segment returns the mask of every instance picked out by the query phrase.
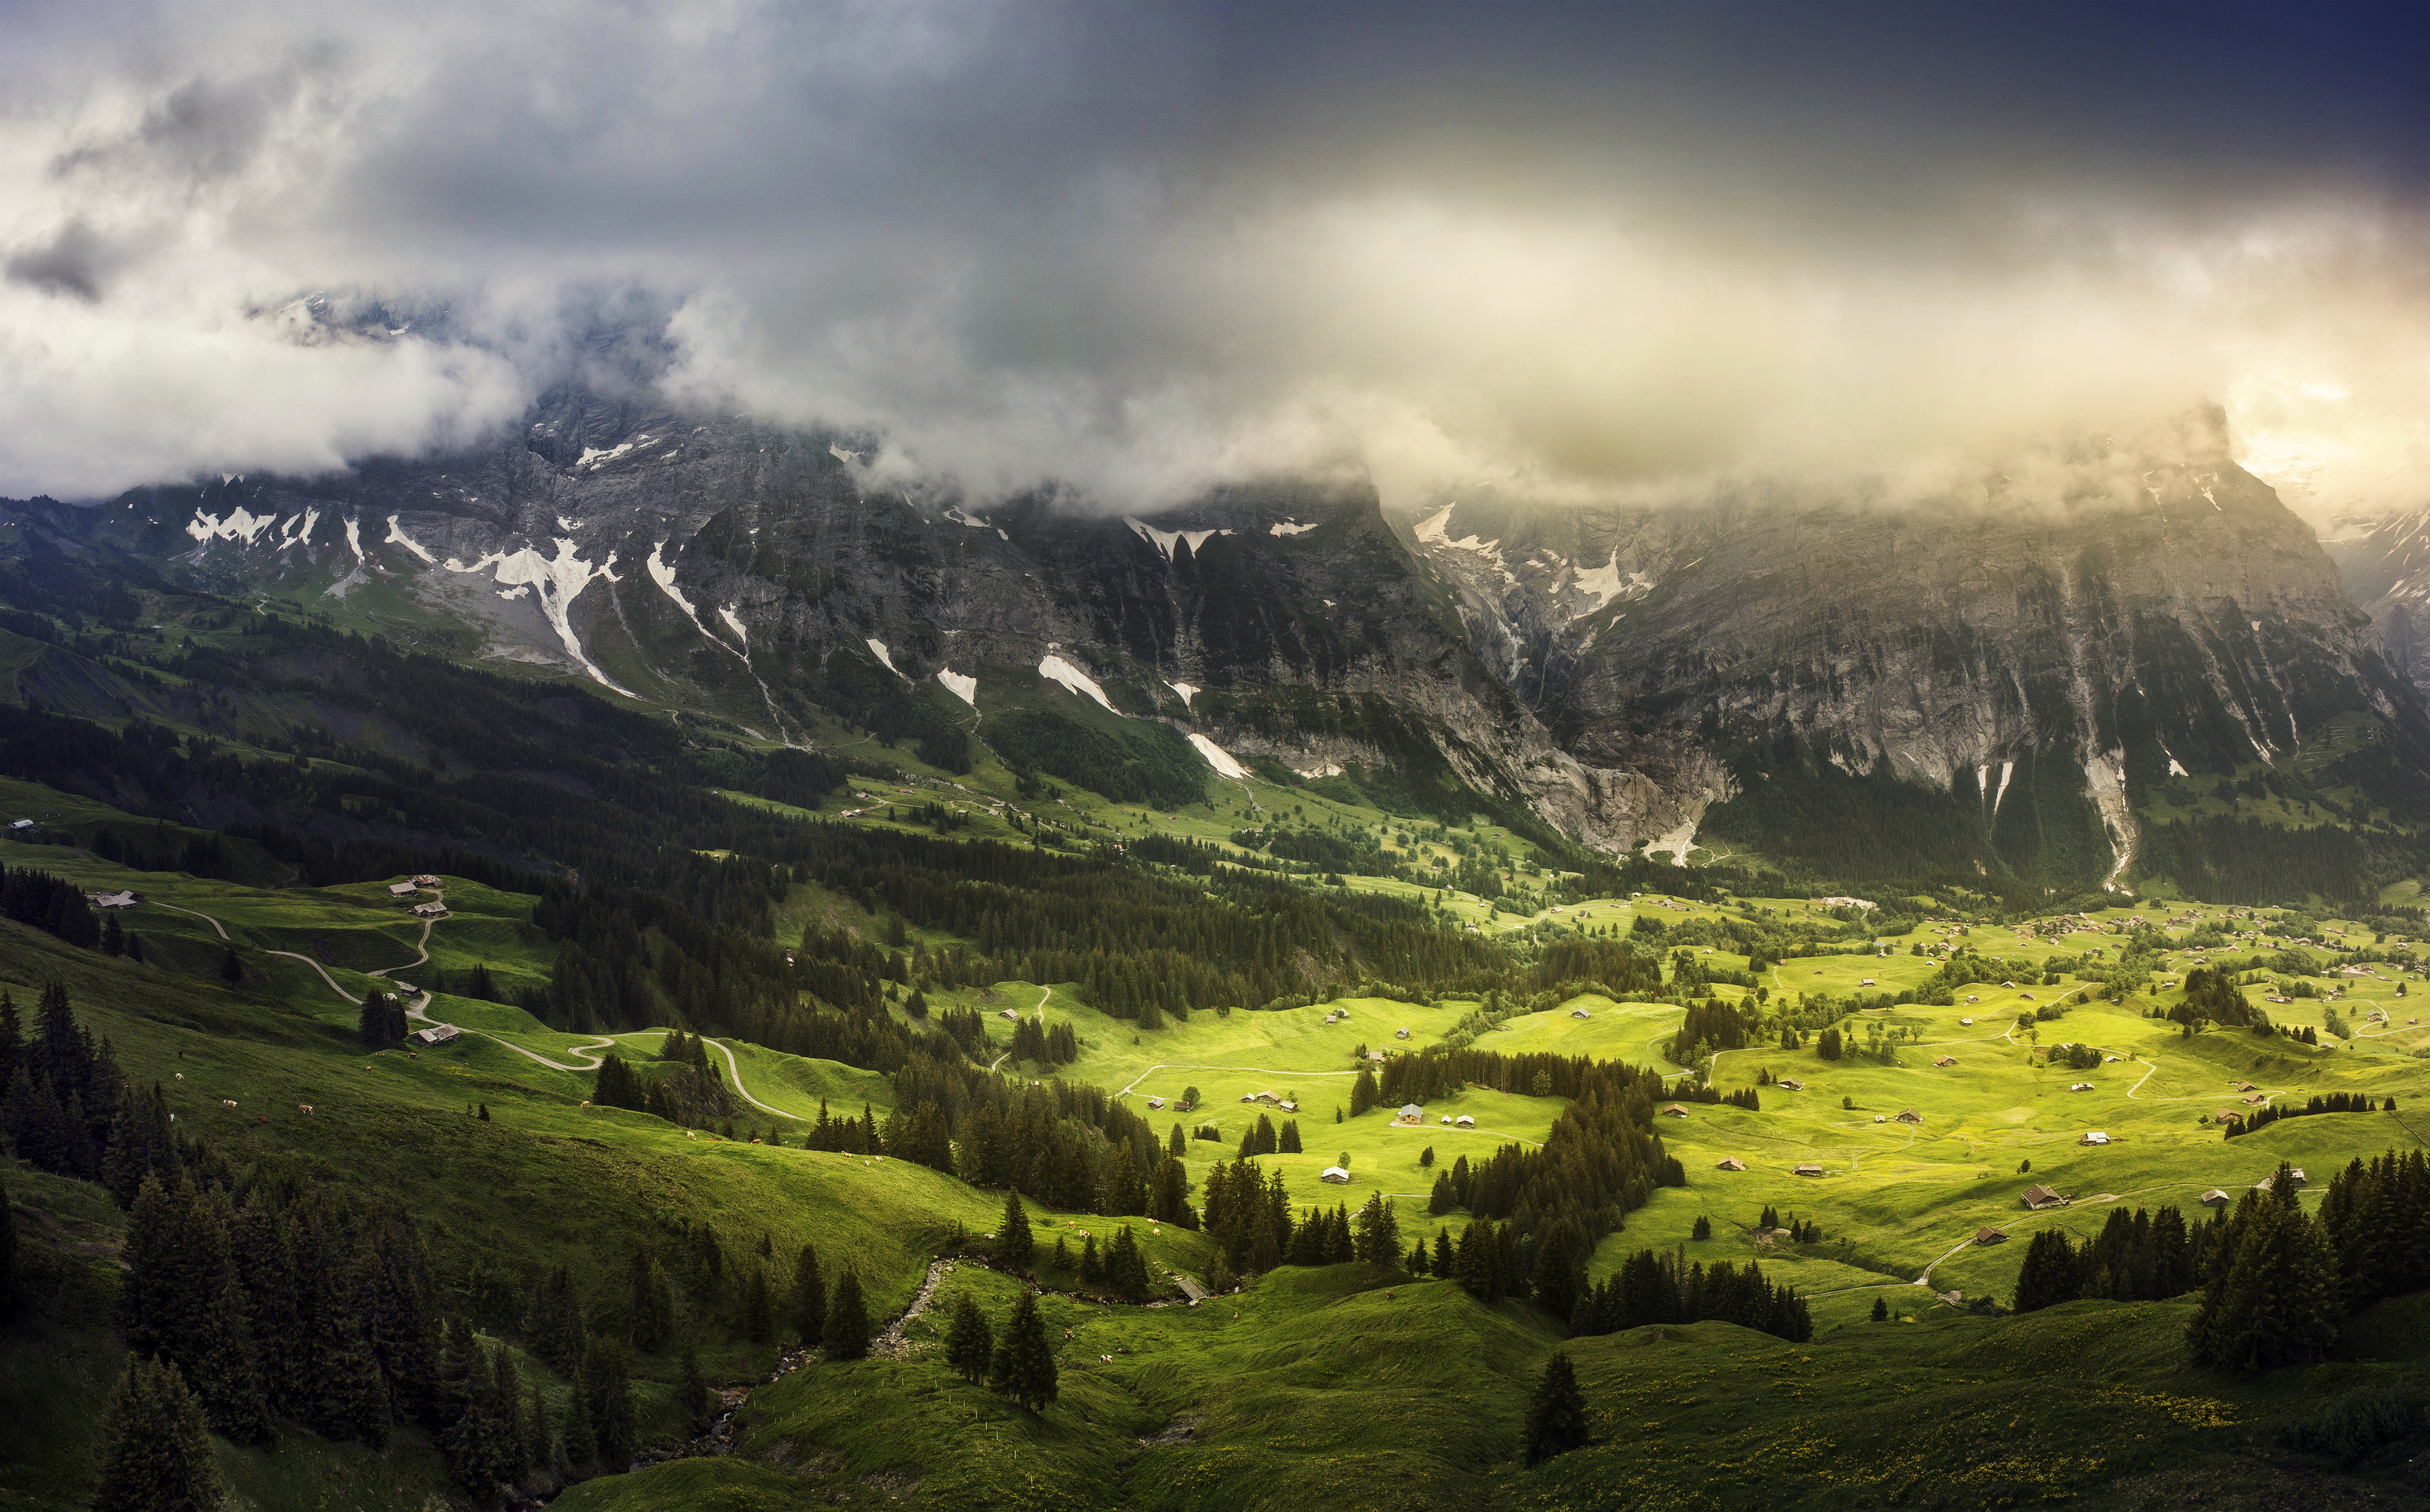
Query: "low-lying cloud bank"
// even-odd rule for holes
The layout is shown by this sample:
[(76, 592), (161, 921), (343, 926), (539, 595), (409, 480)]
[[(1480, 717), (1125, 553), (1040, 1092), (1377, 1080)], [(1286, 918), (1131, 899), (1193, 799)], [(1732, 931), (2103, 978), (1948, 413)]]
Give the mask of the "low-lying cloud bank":
[(1398, 497), (1476, 481), (1553, 500), (1656, 495), (1735, 472), (1882, 476), (1924, 488), (2065, 436), (2145, 433), (2205, 400), (2224, 405), (2241, 457), (2315, 515), (2421, 502), (2430, 473), (2430, 272), (2415, 164), (2372, 150), (2410, 123), (2322, 50), (2372, 40), (2252, 34), (2249, 48), (2138, 75), (2185, 39), (2108, 32), (2097, 62), (2061, 29), (2000, 37), (2001, 20), (1846, 11), (1826, 28), (1766, 8), (1686, 15), (1338, 8), (681, 4), (117, 5), (36, 12), (0, 70), (0, 493), (82, 496), (200, 472), (329, 470), (363, 455), (452, 445), (511, 423), (537, 391), (569, 375), (655, 381), (684, 400), (876, 434), (878, 469), (994, 494), (1051, 479), (1110, 507), (1147, 508), (1224, 478), (1279, 470), (1367, 469)]

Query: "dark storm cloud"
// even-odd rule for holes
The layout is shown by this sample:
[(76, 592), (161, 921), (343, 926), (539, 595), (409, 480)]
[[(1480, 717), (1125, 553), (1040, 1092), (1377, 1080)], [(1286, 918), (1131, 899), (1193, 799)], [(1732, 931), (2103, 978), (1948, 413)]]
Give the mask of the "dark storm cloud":
[[(791, 420), (863, 426), (888, 438), (883, 466), (998, 490), (1059, 477), (1111, 503), (1151, 503), (1231, 474), (1353, 463), (1406, 490), (1488, 476), (1557, 496), (1654, 487), (1730, 468), (1924, 470), (2059, 430), (2139, 427), (2213, 397), (2320, 490), (2407, 488), (2425, 377), (2410, 356), (2430, 312), (2416, 239), (2428, 135), (2415, 50), (2367, 10), (2184, 8), (738, 4), (16, 7), (0, 80), (22, 106), (0, 128), (0, 407), (21, 421), (0, 443), (0, 490), (92, 490), (198, 468), (330, 466), (365, 450), (438, 445), (510, 419), (530, 390), (578, 367)], [(305, 294), (446, 313), (375, 342), (334, 338)]]

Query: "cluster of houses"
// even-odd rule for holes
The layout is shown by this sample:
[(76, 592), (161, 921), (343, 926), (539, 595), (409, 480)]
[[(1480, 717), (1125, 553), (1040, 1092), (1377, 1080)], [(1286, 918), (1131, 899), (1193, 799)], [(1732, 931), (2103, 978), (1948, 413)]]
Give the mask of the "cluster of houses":
[[(1270, 1090), (1244, 1094), (1240, 1100), (1244, 1104), (1255, 1104), (1272, 1106), (1282, 1112), (1292, 1113), (1299, 1111), (1299, 1104)], [(1151, 1107), (1160, 1106), (1160, 1101), (1151, 1100)]]

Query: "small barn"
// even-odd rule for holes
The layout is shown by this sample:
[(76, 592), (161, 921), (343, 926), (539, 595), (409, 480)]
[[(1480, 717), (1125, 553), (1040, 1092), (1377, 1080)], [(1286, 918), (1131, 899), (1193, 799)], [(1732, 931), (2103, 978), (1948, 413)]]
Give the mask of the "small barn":
[(1405, 1040), (1410, 1038), (1410, 1031), (1406, 1026), (1396, 1029), (1395, 1038)]
[(1688, 1110), (1683, 1105), (1673, 1104), (1665, 1106), (1661, 1111), (1663, 1116), (1683, 1119), (1688, 1117)]
[(1806, 1177), (1822, 1177), (1824, 1173), (1823, 1168), (1817, 1164), (1806, 1163), (1794, 1166), (1791, 1174)]
[(1921, 1114), (1915, 1108), (1909, 1107), (1893, 1116), (1894, 1121), (1912, 1125), (1919, 1125), (1923, 1122)]
[(1717, 1163), (1717, 1170), (1731, 1171), (1744, 1171), (1746, 1167), (1743, 1161), (1737, 1157), (1724, 1157)]
[(998, 1010), (998, 1017), (1007, 1021), (1018, 1021), (1018, 1011), (1010, 1006)]
[(133, 907), (138, 901), (136, 894), (130, 890), (89, 894), (89, 901), (94, 907), (102, 909), (121, 909)]
[(2091, 1146), (2106, 1145), (2112, 1141), (2105, 1132), (2097, 1130), (2086, 1132), (2079, 1139), (2079, 1145)]
[(2234, 1109), (2221, 1109), (2210, 1115), (2211, 1121), (2222, 1124), (2241, 1120), (2243, 1114)]
[(1986, 1247), (2005, 1242), (2007, 1238), (2004, 1231), (1989, 1226), (1979, 1228), (1972, 1241), (1974, 1245)]
[(1338, 1166), (1331, 1166), (1324, 1169), (1320, 1175), (1320, 1180), (1331, 1184), (1347, 1184), (1350, 1180), (1350, 1172), (1344, 1168)]
[(2235, 1085), (2235, 1091), (2250, 1093), (2257, 1090), (2255, 1085), (2249, 1082), (2239, 1082)]
[(1466, 1128), (1473, 1128), (1476, 1125), (1473, 1116), (1462, 1114), (1456, 1117), (1455, 1122), (1456, 1127)]
[(415, 883), (408, 880), (391, 884), (388, 890), (391, 896), (407, 896), (417, 890)]
[(1147, 1101), (1147, 1105), (1153, 1110), (1161, 1110), (1165, 1105), (1165, 1100), (1158, 1096), (1151, 1096)]
[(411, 880), (415, 887), (434, 889), (441, 886), (441, 878), (435, 874), (424, 873), (415, 875)]
[(1573, 1009), (1569, 1016), (1575, 1020), (1586, 1020), (1590, 1018), (1590, 1013), (1587, 1010), (1582, 1008)]
[(1961, 1017), (1960, 1022), (1961, 1025), (1971, 1026), (1974, 1021), (1970, 1017)]
[(1276, 1105), (1278, 1110), (1288, 1113), (1296, 1113), (1300, 1109), (1295, 1101), (1285, 1099)]
[(1934, 1064), (1938, 1067), (1945, 1068), (1955, 1066), (1958, 1063), (1954, 1056), (1944, 1055), (1936, 1058)]
[(2089, 1082), (2077, 1082), (2071, 1085), (2069, 1089), (2073, 1092), (2082, 1092), (2095, 1089), (2094, 1085)]
[(1399, 1109), (1396, 1119), (1397, 1123), (1413, 1124), (1423, 1122), (1423, 1109), (1419, 1105), (1411, 1104), (1403, 1106)]
[(418, 916), (433, 919), (444, 916), (448, 911), (444, 903), (429, 902), (415, 906), (410, 912)]
[(2068, 1199), (2046, 1185), (2035, 1184), (2027, 1188), (2021, 1195), (2022, 1204), (2029, 1209), (2038, 1210), (2068, 1205)]
[(1385, 1053), (1380, 1050), (1370, 1050), (1367, 1054), (1367, 1058), (1371, 1063), (1382, 1064), (1386, 1058)]
[(2198, 1200), (2203, 1205), (2214, 1208), (2224, 1206), (2229, 1201), (2229, 1195), (2222, 1189), (2214, 1188), (2205, 1191)]
[(1801, 1091), (1805, 1089), (1806, 1084), (1799, 1080), (1784, 1078), (1779, 1081), (1777, 1085), (1782, 1088), (1790, 1091)]
[(461, 1033), (459, 1027), (447, 1023), (437, 1023), (415, 1032), (409, 1037), (414, 1042), (426, 1046), (433, 1046), (448, 1042), (459, 1037)]

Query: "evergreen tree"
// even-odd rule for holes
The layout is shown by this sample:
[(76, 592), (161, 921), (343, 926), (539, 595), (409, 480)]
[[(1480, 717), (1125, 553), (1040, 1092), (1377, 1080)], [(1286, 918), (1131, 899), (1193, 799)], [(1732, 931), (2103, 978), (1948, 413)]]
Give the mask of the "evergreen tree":
[(739, 1330), (742, 1338), (756, 1344), (765, 1344), (774, 1337), (774, 1321), (770, 1290), (764, 1267), (754, 1261), (744, 1283)]
[(269, 1437), (268, 1416), (250, 1340), (243, 1288), (235, 1262), (225, 1193), (199, 1193), (190, 1177), (181, 1177), (175, 1190), (164, 1188), (156, 1177), (146, 1177), (131, 1209), (122, 1260), (128, 1272), (121, 1296), (128, 1345), (139, 1354), (158, 1354), (190, 1376), (217, 1431), (241, 1442), (260, 1442)]
[(1431, 1273), (1440, 1279), (1453, 1279), (1456, 1274), (1453, 1243), (1446, 1229), (1439, 1228), (1434, 1239)]
[(1007, 1193), (1005, 1211), (994, 1243), (993, 1253), (1000, 1262), (1013, 1270), (1027, 1270), (1034, 1256), (1034, 1237), (1017, 1188)]
[(1404, 1267), (1411, 1275), (1421, 1277), (1427, 1274), (1429, 1267), (1429, 1254), (1423, 1238), (1413, 1238), (1411, 1248), (1404, 1262)]
[(2212, 1258), (2213, 1280), (2189, 1330), (2189, 1352), (2195, 1364), (2229, 1371), (2247, 1371), (2323, 1359), (2336, 1336), (2338, 1318), (2335, 1257), (2320, 1224), (2297, 1204), (2289, 1169), (2282, 1163), (2272, 1189), (2246, 1197), (2232, 1225), (2229, 1239)]
[(1017, 1302), (991, 1360), (990, 1375), (990, 1385), (1034, 1413), (1055, 1399), (1057, 1389), (1057, 1366), (1034, 1293), (1024, 1291)]
[(628, 1465), (637, 1450), (636, 1424), (623, 1345), (611, 1338), (593, 1338), (583, 1363), (583, 1385), (600, 1462), (615, 1471)]
[(217, 1512), (226, 1502), (212, 1455), (205, 1409), (174, 1364), (134, 1355), (129, 1360), (112, 1390), (103, 1421), (100, 1480), (92, 1504), (94, 1512)]
[(2046, 1229), (2034, 1234), (2017, 1280), (2013, 1307), (2017, 1313), (2026, 1313), (2079, 1298), (2083, 1291), (2082, 1270), (2075, 1250), (2064, 1231)]
[(130, 1206), (145, 1174), (157, 1174), (164, 1184), (174, 1181), (178, 1166), (164, 1088), (156, 1080), (145, 1090), (125, 1092), (119, 1099), (101, 1163), (101, 1181), (122, 1209)]
[(1369, 1264), (1384, 1267), (1392, 1266), (1400, 1257), (1397, 1220), (1392, 1206), (1379, 1194), (1373, 1194), (1356, 1220), (1356, 1257)]
[(818, 1256), (814, 1247), (805, 1243), (795, 1268), (791, 1307), (791, 1321), (793, 1332), (804, 1348), (818, 1348), (823, 1338), (827, 1297)]
[(244, 967), (232, 941), (225, 947), (220, 969), (220, 975), (226, 985), (233, 988), (241, 984), (244, 977)]
[(712, 1397), (701, 1374), (696, 1352), (691, 1339), (687, 1337), (682, 1345), (680, 1354), (680, 1373), (675, 1397), (675, 1404), (682, 1419), (687, 1438), (697, 1438), (707, 1432), (713, 1421)]
[(628, 1342), (640, 1353), (652, 1355), (663, 1350), (674, 1329), (674, 1294), (654, 1256), (637, 1245), (628, 1266), (626, 1320)]
[(1524, 1432), (1526, 1461), (1531, 1467), (1557, 1454), (1584, 1446), (1588, 1438), (1586, 1403), (1566, 1353), (1556, 1351), (1540, 1372), (1532, 1393)]
[(848, 1267), (837, 1282), (823, 1329), (824, 1354), (829, 1361), (848, 1361), (865, 1358), (869, 1353), (870, 1321), (857, 1273)]
[(1303, 1154), (1302, 1140), (1296, 1120), (1288, 1120), (1282, 1125), (1279, 1134), (1277, 1149), (1280, 1154)]
[(1139, 1249), (1131, 1227), (1126, 1224), (1120, 1228), (1107, 1247), (1104, 1262), (1105, 1281), (1108, 1288), (1123, 1298), (1136, 1301), (1147, 1295), (1150, 1284), (1144, 1258)]
[(1871, 1321), (1874, 1322), (1887, 1321), (1889, 1316), (1889, 1308), (1885, 1298), (1877, 1296), (1873, 1303), (1871, 1314)]
[(408, 1020), (404, 1005), (397, 998), (387, 992), (374, 990), (367, 994), (359, 1009), (358, 1030), (359, 1042), (368, 1050), (378, 1050), (401, 1045), (406, 1038)]
[(1533, 1284), (1540, 1301), (1556, 1318), (1569, 1319), (1588, 1284), (1576, 1231), (1567, 1218), (1554, 1220), (1539, 1244)]
[(1700, 1214), (1693, 1223), (1691, 1230), (1691, 1238), (1695, 1240), (1706, 1240), (1710, 1238), (1712, 1232), (1710, 1221), (1707, 1216)]
[(0, 1321), (13, 1315), (21, 1295), (21, 1285), (18, 1272), (17, 1243), (13, 1216), (5, 1182), (0, 1182)]
[(948, 1365), (971, 1384), (977, 1384), (987, 1377), (992, 1363), (994, 1342), (988, 1322), (970, 1291), (959, 1292), (950, 1316), (944, 1354)]
[(1078, 1269), (1079, 1276), (1084, 1285), (1102, 1285), (1105, 1278), (1103, 1263), (1093, 1234), (1084, 1235), (1084, 1243)]
[(525, 1341), (532, 1354), (560, 1376), (571, 1377), (585, 1355), (587, 1338), (576, 1291), (569, 1268), (558, 1266), (545, 1276), (526, 1314)]

